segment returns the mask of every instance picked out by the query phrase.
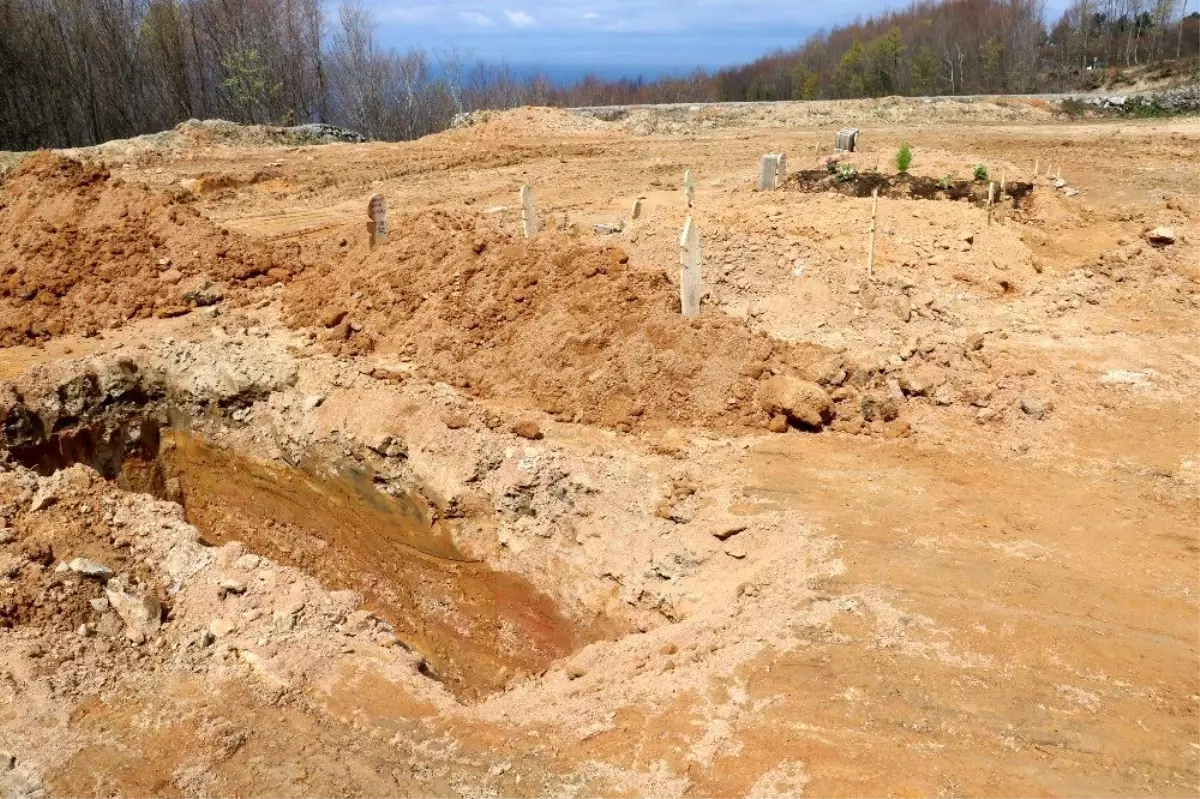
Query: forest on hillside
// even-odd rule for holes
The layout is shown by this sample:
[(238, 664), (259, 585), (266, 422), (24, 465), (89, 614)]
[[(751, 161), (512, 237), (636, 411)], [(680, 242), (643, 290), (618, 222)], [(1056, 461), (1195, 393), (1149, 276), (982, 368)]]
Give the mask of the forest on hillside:
[(448, 127), (457, 113), (531, 104), (569, 106), (636, 103), (845, 98), (878, 96), (1040, 92), (1096, 88), (1113, 69), (1196, 57), (1200, 48), (1200, 13), (1185, 14), (1187, 0), (1077, 0), (1059, 19), (1046, 22), (1042, 0), (917, 0), (905, 8), (818, 33), (791, 50), (772, 52), (744, 66), (679, 79), (603, 81), (592, 75), (569, 87), (555, 86), (544, 76), (521, 76), (503, 64), (482, 63), (452, 49), (402, 52), (382, 46), (371, 13), (360, 3), (347, 1), (330, 14), (321, 0), (0, 0), (0, 149), (79, 146), (166, 129), (190, 118), (222, 118), (245, 123), (293, 124), (323, 121), (350, 128), (374, 139), (412, 139)]

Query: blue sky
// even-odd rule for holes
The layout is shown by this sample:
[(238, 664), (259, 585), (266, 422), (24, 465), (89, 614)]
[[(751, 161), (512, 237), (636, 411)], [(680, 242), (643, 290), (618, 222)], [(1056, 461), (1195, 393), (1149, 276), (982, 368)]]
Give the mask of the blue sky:
[[(519, 65), (597, 67), (607, 76), (622, 72), (634, 75), (652, 70), (684, 71), (693, 67), (716, 67), (750, 60), (773, 48), (794, 46), (809, 33), (892, 7), (907, 5), (883, 0), (862, 0), (854, 3), (825, 0), (545, 0), (361, 0), (375, 15), (381, 40), (402, 49), (413, 47), (434, 51), (453, 46), (479, 59)], [(1047, 14), (1055, 13), (1067, 0), (1049, 0)]]

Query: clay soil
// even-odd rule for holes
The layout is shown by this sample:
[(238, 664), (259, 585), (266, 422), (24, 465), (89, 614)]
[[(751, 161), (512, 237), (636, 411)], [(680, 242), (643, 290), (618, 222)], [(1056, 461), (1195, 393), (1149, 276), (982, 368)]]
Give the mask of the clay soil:
[[(1200, 195), (1200, 128), (1194, 119), (1069, 121), (1037, 102), (910, 102), (868, 102), (629, 110), (606, 119), (525, 108), (415, 142), (290, 147), (243, 137), (155, 138), (21, 158), (0, 184), (0, 796), (511, 796), (1096, 795), (1195, 796), (1200, 790)], [(700, 318), (678, 315), (684, 170), (693, 170), (705, 285)], [(862, 129), (849, 180), (826, 169), (834, 130), (849, 123)], [(776, 191), (754, 190), (759, 156), (785, 151), (794, 174)], [(365, 204), (373, 192), (389, 201), (389, 241), (369, 247)], [(524, 239), (516, 192), (531, 185), (543, 230)], [(970, 180), (974, 163), (1007, 182), (989, 221), (986, 183)], [(873, 189), (880, 193), (874, 273), (866, 269)], [(902, 140), (915, 154), (909, 176), (889, 167)], [(1059, 170), (1065, 186), (1032, 171), (1035, 160)], [(782, 410), (778, 386), (802, 387)]]

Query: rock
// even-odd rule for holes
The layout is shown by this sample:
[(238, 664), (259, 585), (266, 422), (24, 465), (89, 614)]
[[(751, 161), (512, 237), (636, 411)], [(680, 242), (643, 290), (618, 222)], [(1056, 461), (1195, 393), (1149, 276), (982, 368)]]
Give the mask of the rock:
[(124, 623), (126, 637), (138, 644), (154, 635), (161, 628), (162, 606), (153, 595), (138, 595), (127, 593), (117, 581), (109, 581), (109, 588), (106, 592), (106, 596), (112, 608)]
[(443, 419), (448, 429), (455, 430), (462, 429), (468, 427), (470, 423), (470, 419), (465, 413), (459, 412), (449, 412)]
[(744, 559), (747, 555), (746, 547), (741, 542), (735, 541), (731, 541), (725, 545), (724, 550), (727, 555), (738, 560)]
[(322, 405), (326, 398), (324, 395), (312, 395), (305, 398), (302, 404), (302, 411), (305, 413), (310, 413), (318, 407)]
[(407, 446), (404, 441), (387, 434), (382, 434), (374, 439), (369, 446), (371, 450), (384, 457), (391, 458), (402, 458), (407, 456), (408, 452)]
[(775, 414), (770, 420), (768, 424), (768, 428), (770, 432), (779, 434), (784, 433), (788, 430), (787, 416), (783, 414)]
[(229, 578), (225, 578), (218, 581), (218, 598), (223, 599), (230, 594), (240, 595), (246, 593), (246, 588), (245, 584), (237, 580)]
[(1063, 188), (1067, 185), (1065, 180), (1059, 178), (1054, 181), (1054, 186), (1059, 189)]
[(899, 415), (899, 409), (895, 400), (878, 396), (873, 394), (864, 394), (860, 400), (860, 408), (864, 419), (868, 422), (887, 422), (896, 419)]
[(1064, 196), (1068, 197), (1072, 197), (1076, 196), (1081, 193), (1078, 189), (1070, 187), (1066, 187), (1062, 189)]
[(8, 544), (15, 540), (15, 533), (9, 528), (0, 528), (0, 545)]
[(711, 533), (719, 540), (724, 541), (748, 529), (748, 525), (740, 523), (734, 523), (719, 528)]
[(321, 319), (321, 324), (326, 328), (333, 328), (340, 324), (348, 313), (343, 309), (335, 309), (325, 314)]
[(278, 610), (273, 615), (273, 625), (276, 631), (281, 632), (289, 632), (294, 629), (296, 621), (296, 614), (289, 610)]
[(977, 351), (983, 348), (985, 340), (984, 334), (979, 332), (978, 332), (967, 335), (965, 346), (968, 351)]
[(86, 577), (103, 581), (107, 581), (113, 577), (114, 573), (111, 569), (104, 565), (82, 557), (78, 557), (67, 563), (70, 570), (81, 575)]
[(581, 665), (572, 663), (567, 666), (566, 673), (569, 680), (574, 680), (582, 677), (587, 674), (587, 670)]
[(815, 383), (789, 376), (779, 375), (770, 378), (760, 383), (757, 394), (758, 404), (769, 414), (784, 414), (792, 423), (813, 429), (820, 429), (833, 418), (833, 405), (829, 396), (821, 386)]
[(907, 420), (898, 419), (888, 423), (884, 426), (883, 434), (886, 439), (894, 439), (903, 437), (907, 437), (911, 435), (911, 426)]
[(906, 395), (926, 397), (932, 395), (937, 387), (945, 381), (938, 371), (928, 366), (921, 366), (916, 368), (907, 370), (899, 377), (900, 387)]
[(159, 280), (170, 285), (178, 284), (183, 278), (183, 274), (179, 269), (171, 268), (162, 272), (159, 276)]
[(954, 404), (957, 400), (957, 393), (951, 385), (947, 384), (943, 384), (934, 392), (933, 401), (940, 406), (949, 406)]
[(900, 320), (904, 322), (909, 322), (912, 315), (912, 304), (907, 296), (901, 295), (894, 300), (892, 307), (893, 311)]
[(976, 415), (976, 422), (980, 424), (985, 424), (993, 420), (998, 416), (998, 412), (994, 408), (986, 407), (980, 410)]
[(231, 634), (236, 628), (235, 623), (231, 620), (224, 618), (216, 618), (211, 621), (208, 630), (214, 639), (221, 639)]
[(16, 756), (8, 752), (0, 752), (0, 771), (10, 771), (16, 768)]
[(59, 500), (53, 487), (47, 486), (38, 489), (32, 499), (30, 507), (30, 512), (39, 512), (54, 505)]
[(526, 420), (517, 423), (512, 428), (512, 432), (519, 437), (531, 440), (541, 440), (544, 436), (538, 424), (530, 420)]
[(1149, 243), (1158, 246), (1165, 246), (1174, 244), (1176, 241), (1176, 234), (1172, 228), (1159, 226), (1153, 229), (1146, 234), (1146, 238)]
[(1046, 402), (1037, 396), (1027, 395), (1020, 398), (1020, 406), (1022, 411), (1027, 415), (1040, 420), (1044, 417), (1048, 409)]
[(205, 276), (199, 276), (188, 279), (179, 285), (180, 297), (186, 302), (193, 304), (198, 307), (207, 307), (215, 305), (224, 299), (224, 288)]
[(107, 598), (103, 597), (90, 599), (89, 602), (90, 605), (95, 612), (102, 614), (107, 612), (110, 608), (110, 604)]

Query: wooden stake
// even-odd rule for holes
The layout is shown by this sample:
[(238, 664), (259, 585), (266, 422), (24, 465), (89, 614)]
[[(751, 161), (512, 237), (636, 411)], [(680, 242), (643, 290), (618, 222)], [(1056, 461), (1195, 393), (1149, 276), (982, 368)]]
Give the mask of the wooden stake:
[(874, 188), (872, 192), (873, 201), (870, 231), (868, 265), (868, 275), (873, 276), (874, 272), (874, 268), (876, 245), (877, 212), (878, 210), (878, 188)]
[(1061, 179), (1061, 166), (1059, 166), (1056, 172), (1055, 179), (1056, 181)]
[(1000, 185), (1000, 198), (1002, 202), (1003, 200), (1006, 189), (1006, 170), (1002, 170), (1002, 173)]
[(689, 169), (685, 171), (683, 187), (685, 202), (685, 209), (691, 209), (694, 204), (694, 180), (692, 171)]
[(1035, 160), (1035, 164), (1033, 174), (1034, 178), (1038, 177), (1039, 171), (1040, 159)]
[(996, 184), (994, 181), (989, 183), (988, 209), (987, 224), (990, 225), (992, 221), (993, 206), (995, 201)]

